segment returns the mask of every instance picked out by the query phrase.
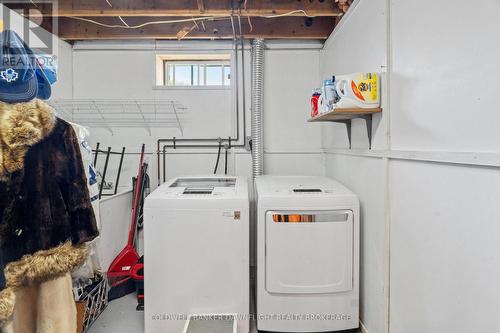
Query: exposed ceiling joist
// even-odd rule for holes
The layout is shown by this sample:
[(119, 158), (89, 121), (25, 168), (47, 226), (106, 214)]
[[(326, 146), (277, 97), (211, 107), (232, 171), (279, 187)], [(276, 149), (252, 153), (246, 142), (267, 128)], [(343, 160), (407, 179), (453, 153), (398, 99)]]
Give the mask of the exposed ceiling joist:
[[(245, 38), (326, 39), (343, 14), (335, 0), (175, 0), (59, 0), (53, 8), (50, 3), (33, 0), (19, 4), (8, 2), (7, 6), (20, 11), (38, 24), (42, 21), (42, 25), (48, 30), (54, 32), (60, 37), (69, 41), (95, 39), (230, 39), (235, 36), (229, 16), (241, 16)], [(128, 26), (137, 26), (132, 30)], [(171, 22), (179, 20), (184, 22)]]
[[(189, 29), (191, 31), (182, 39), (233, 39), (233, 33), (231, 21), (227, 19), (208, 20), (204, 21), (205, 30), (200, 27), (193, 27), (193, 23), (188, 22), (178, 23), (148, 25), (135, 29), (103, 27), (95, 24), (61, 16), (58, 20), (58, 34), (61, 38), (69, 41), (78, 40), (101, 39), (177, 39), (179, 31)], [(246, 20), (242, 21), (243, 34), (247, 38), (258, 38), (275, 39), (279, 38), (306, 39), (326, 39), (332, 30), (335, 23), (333, 18), (329, 17), (315, 18), (311, 26), (306, 26), (305, 17), (283, 17), (274, 19), (258, 18), (252, 18), (252, 31)], [(161, 17), (129, 17), (125, 20), (129, 26), (139, 25), (145, 22), (166, 19)], [(115, 18), (104, 18), (100, 17), (95, 19), (102, 23), (112, 25), (122, 24)]]
[[(233, 8), (231, 8), (231, 1), (209, 0), (184, 0), (180, 1), (162, 0), (139, 1), (135, 0), (110, 0), (111, 6), (104, 0), (67, 0), (58, 2), (57, 8), (46, 6), (42, 2), (35, 5), (24, 3), (35, 9), (31, 12), (30, 16), (77, 16), (84, 17), (117, 16), (127, 17), (132, 16), (157, 16), (180, 17), (205, 16), (210, 17), (215, 16), (226, 16), (239, 11), (239, 1), (233, 0)], [(339, 16), (344, 14), (333, 1), (312, 1), (307, 0), (295, 1), (248, 0), (245, 10), (242, 0), (241, 15), (253, 17), (262, 16), (281, 15), (288, 14), (292, 16), (304, 16), (304, 12), (311, 16)]]

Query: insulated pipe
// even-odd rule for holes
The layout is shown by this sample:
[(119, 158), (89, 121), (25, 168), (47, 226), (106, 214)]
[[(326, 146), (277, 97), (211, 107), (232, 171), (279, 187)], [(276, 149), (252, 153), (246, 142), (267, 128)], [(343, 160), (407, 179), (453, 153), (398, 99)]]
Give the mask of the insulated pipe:
[(264, 39), (256, 39), (252, 41), (251, 57), (252, 68), (251, 87), (251, 125), (252, 147), (252, 166), (253, 176), (254, 180), (258, 176), (263, 175), (264, 167), (263, 127), (263, 81), (264, 59)]

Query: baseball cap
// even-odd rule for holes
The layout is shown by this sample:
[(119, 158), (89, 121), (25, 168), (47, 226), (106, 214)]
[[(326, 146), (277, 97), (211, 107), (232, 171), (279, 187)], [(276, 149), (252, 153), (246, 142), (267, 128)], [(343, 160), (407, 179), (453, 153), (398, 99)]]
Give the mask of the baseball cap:
[(23, 40), (23, 45), (26, 52), (30, 58), (32, 65), (34, 65), (35, 69), (37, 84), (38, 91), (36, 97), (40, 99), (46, 100), (50, 98), (51, 94), (51, 83), (48, 77), (47, 72), (42, 64), (42, 62), (33, 52), (26, 44)]
[(10, 30), (3, 30), (0, 35), (0, 101), (11, 103), (25, 102), (31, 100), (37, 96), (38, 90), (38, 84), (36, 74), (36, 60), (31, 50), (15, 32)]
[(57, 66), (55, 58), (51, 55), (45, 54), (37, 54), (37, 61), (44, 73), (50, 84), (53, 85), (57, 80)]
[(49, 99), (51, 95), (51, 85), (49, 80), (44, 69), (38, 61), (36, 61), (36, 76), (38, 89), (37, 98), (45, 100)]

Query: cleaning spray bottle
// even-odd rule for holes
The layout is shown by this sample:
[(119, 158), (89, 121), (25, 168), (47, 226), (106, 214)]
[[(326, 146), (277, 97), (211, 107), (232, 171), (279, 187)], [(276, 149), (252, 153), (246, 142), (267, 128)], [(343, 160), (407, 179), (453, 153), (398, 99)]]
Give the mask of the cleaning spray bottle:
[(318, 103), (319, 113), (324, 113), (330, 111), (334, 105), (336, 93), (335, 92), (335, 84), (333, 79), (328, 79), (323, 81), (323, 84), (321, 90), (321, 94), (319, 98)]

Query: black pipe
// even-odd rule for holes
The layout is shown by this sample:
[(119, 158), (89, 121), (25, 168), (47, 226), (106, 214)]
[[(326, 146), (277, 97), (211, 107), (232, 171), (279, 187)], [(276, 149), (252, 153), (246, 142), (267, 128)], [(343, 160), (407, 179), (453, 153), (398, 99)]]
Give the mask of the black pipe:
[(95, 169), (96, 167), (98, 154), (99, 152), (99, 148), (100, 144), (101, 143), (97, 142), (96, 147), (94, 160), (94, 164), (93, 165)]
[(217, 171), (219, 163), (221, 151), (222, 146), (222, 142), (220, 140), (219, 143), (217, 157), (216, 164), (214, 170), (214, 175), (217, 174)]
[(126, 148), (124, 147), (122, 147), (122, 151), (119, 164), (117, 176), (115, 186), (114, 194), (117, 194), (120, 177), (123, 161), (125, 153)]
[(109, 159), (111, 151), (111, 147), (108, 147), (105, 163), (100, 186), (98, 198), (101, 199), (102, 195), (103, 188), (105, 183), (105, 179), (107, 171)]
[(224, 174), (227, 175), (228, 167), (228, 150), (226, 147), (225, 152), (225, 169)]
[[(163, 151), (167, 148), (171, 148), (175, 149), (182, 148), (218, 148), (219, 145), (207, 144), (200, 144), (180, 145), (175, 142), (223, 142), (231, 142), (236, 139), (228, 138), (230, 139), (223, 139), (219, 138), (213, 139), (206, 138), (200, 139), (193, 139), (189, 138), (183, 139), (176, 138), (174, 139), (158, 139), (157, 142), (157, 184), (159, 187), (161, 180), (161, 162), (162, 146), (159, 144), (162, 142), (171, 142), (176, 144), (170, 145), (163, 145)], [(231, 147), (242, 148), (246, 146), (245, 144), (236, 144), (238, 145), (231, 144)]]
[[(166, 182), (166, 146), (164, 146), (163, 149), (163, 182)], [(176, 145), (174, 141), (174, 148), (175, 150), (175, 145)]]
[(157, 186), (160, 186), (160, 152), (160, 144), (161, 140), (160, 138), (157, 142)]
[[(218, 145), (176, 145), (175, 148), (174, 147), (174, 145), (163, 145), (163, 146), (158, 154), (158, 162), (160, 161), (160, 154), (162, 154), (163, 166), (163, 173), (162, 170), (161, 165), (162, 164), (158, 163), (158, 172), (159, 177), (158, 186), (160, 185), (161, 177), (159, 176), (163, 175), (163, 182), (167, 181), (166, 180), (166, 152), (167, 148), (172, 148), (172, 149), (179, 148), (183, 149), (200, 148), (217, 148), (220, 146)], [(233, 145), (230, 147), (239, 147)]]

